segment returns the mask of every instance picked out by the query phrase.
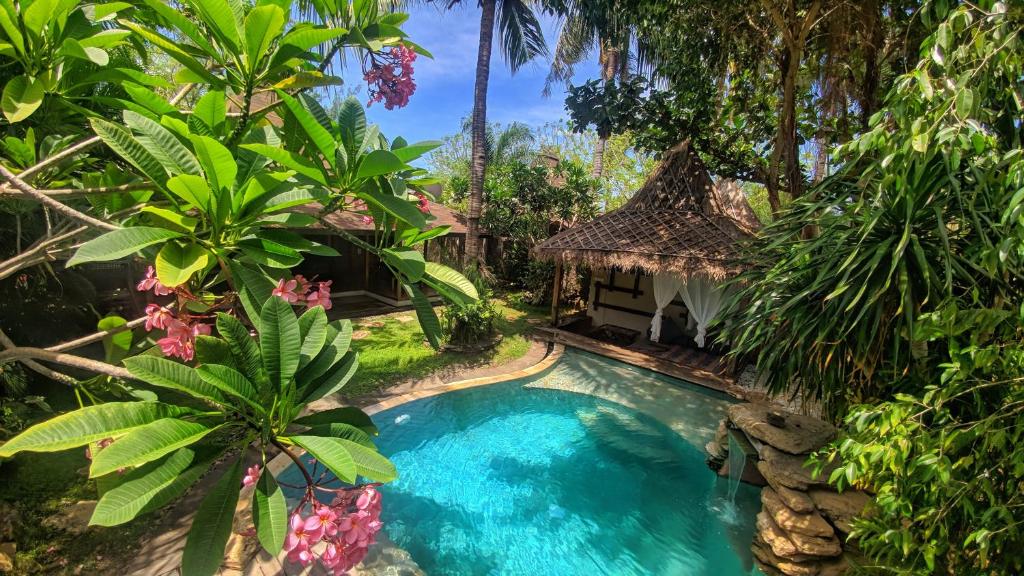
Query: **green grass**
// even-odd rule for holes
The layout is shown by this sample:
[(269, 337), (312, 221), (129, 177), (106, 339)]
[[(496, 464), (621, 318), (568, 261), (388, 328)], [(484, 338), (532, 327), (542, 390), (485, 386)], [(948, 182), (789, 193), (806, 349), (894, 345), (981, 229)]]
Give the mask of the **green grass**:
[(524, 356), (529, 348), (529, 341), (524, 335), (531, 327), (529, 321), (542, 318), (545, 310), (519, 303), (515, 298), (504, 299), (495, 297), (494, 302), (502, 316), (496, 323), (496, 328), (503, 336), (502, 342), (492, 350), (477, 353), (436, 352), (427, 344), (413, 311), (356, 320), (353, 330), (367, 332), (367, 337), (353, 341), (353, 348), (359, 352), (360, 365), (356, 374), (342, 392), (347, 396), (357, 396), (372, 393), (398, 382), (426, 377), (436, 371), (459, 364), (507, 363)]

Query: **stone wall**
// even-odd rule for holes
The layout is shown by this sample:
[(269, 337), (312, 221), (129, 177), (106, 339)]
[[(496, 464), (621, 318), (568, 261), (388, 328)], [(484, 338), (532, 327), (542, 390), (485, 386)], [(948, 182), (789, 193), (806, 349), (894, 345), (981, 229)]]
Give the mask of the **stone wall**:
[(721, 424), (715, 440), (708, 445), (708, 464), (724, 476), (728, 476), (729, 428), (742, 432), (756, 450), (754, 467), (759, 474), (752, 474), (749, 460), (741, 480), (765, 486), (761, 492), (762, 510), (757, 516), (752, 552), (761, 570), (769, 576), (840, 576), (859, 558), (854, 545), (846, 542), (853, 517), (866, 512), (872, 500), (867, 494), (854, 490), (838, 493), (826, 482), (832, 469), (826, 468), (819, 477), (804, 466), (807, 456), (835, 438), (836, 430), (829, 424), (813, 417), (783, 411), (766, 405), (744, 403), (731, 406), (728, 417)]

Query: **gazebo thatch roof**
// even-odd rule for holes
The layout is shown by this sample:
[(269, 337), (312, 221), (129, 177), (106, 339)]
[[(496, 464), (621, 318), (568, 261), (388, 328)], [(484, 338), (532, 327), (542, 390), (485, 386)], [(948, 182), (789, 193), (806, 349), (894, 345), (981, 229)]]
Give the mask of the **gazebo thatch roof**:
[(640, 269), (650, 274), (667, 272), (687, 276), (701, 273), (720, 280), (739, 271), (737, 242), (758, 227), (758, 221), (736, 185), (726, 180), (713, 181), (705, 167), (686, 140), (667, 152), (659, 166), (629, 202), (620, 208), (600, 216), (591, 221), (563, 231), (536, 246), (533, 251), (538, 258), (566, 263), (581, 263), (597, 268)]

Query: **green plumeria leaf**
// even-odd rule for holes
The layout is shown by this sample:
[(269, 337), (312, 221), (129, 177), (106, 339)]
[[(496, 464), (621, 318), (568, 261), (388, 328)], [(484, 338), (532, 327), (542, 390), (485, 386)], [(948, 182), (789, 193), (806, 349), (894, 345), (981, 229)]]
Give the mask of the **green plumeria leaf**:
[(291, 305), (281, 298), (272, 297), (264, 304), (260, 317), (260, 347), (262, 352), (264, 368), (272, 384), (282, 391), (288, 386), (298, 367), (301, 344), (299, 325)]
[(38, 79), (32, 79), (24, 74), (8, 79), (0, 97), (0, 106), (4, 115), (11, 124), (16, 123), (26, 119), (38, 109), (42, 102), (45, 90), (43, 82)]
[(218, 313), (216, 323), (217, 331), (228, 343), (235, 363), (250, 382), (257, 385), (267, 380), (267, 376), (263, 369), (263, 363), (259, 348), (256, 341), (250, 334), (249, 330), (236, 317), (223, 313)]
[(182, 237), (182, 233), (162, 228), (137, 226), (113, 230), (83, 244), (67, 263), (69, 267), (88, 262), (116, 260), (135, 253), (146, 247), (172, 239)]
[(410, 297), (422, 330), (431, 346), (436, 350), (440, 348), (440, 338), (442, 330), (439, 320), (433, 308), (432, 304), (422, 292), (415, 284), (404, 284), (403, 286), (407, 293)]
[(314, 413), (295, 419), (293, 423), (308, 426), (315, 426), (336, 423), (343, 423), (351, 425), (373, 436), (378, 435), (378, 430), (372, 421), (371, 417), (357, 407), (347, 406)]
[(81, 446), (104, 439), (121, 436), (131, 430), (163, 418), (172, 418), (191, 413), (191, 409), (155, 402), (114, 402), (89, 406), (61, 415), (35, 425), (0, 446), (0, 457), (9, 457), (21, 451), (53, 452)]
[(357, 178), (365, 179), (397, 172), (407, 168), (406, 164), (393, 152), (385, 150), (374, 150), (365, 156), (360, 164), (356, 174)]
[(161, 283), (167, 287), (171, 288), (179, 286), (185, 283), (195, 274), (204, 270), (214, 262), (214, 258), (210, 252), (195, 244), (190, 243), (183, 246), (173, 241), (165, 244), (157, 255), (155, 265), (157, 276)]
[(383, 259), (386, 263), (399, 271), (409, 282), (417, 282), (421, 280), (425, 272), (426, 264), (422, 253), (413, 249), (386, 248), (382, 252)]
[(252, 507), (257, 536), (264, 549), (271, 555), (276, 555), (281, 551), (288, 528), (288, 517), (286, 500), (283, 492), (269, 470), (264, 467), (253, 494)]
[(240, 457), (225, 473), (203, 500), (198, 509), (189, 532), (182, 557), (181, 572), (192, 576), (212, 576), (217, 573), (223, 560), (225, 547), (230, 535), (241, 486), (243, 471), (242, 462)]
[(266, 410), (259, 402), (259, 395), (253, 384), (241, 373), (228, 366), (216, 364), (205, 364), (195, 369), (199, 376), (206, 382), (227, 394), (241, 400), (250, 406), (259, 414), (265, 414)]
[(352, 334), (352, 325), (350, 320), (342, 320), (336, 324), (333, 322), (328, 325), (324, 347), (310, 363), (303, 368), (299, 374), (301, 384), (307, 383), (321, 376), (325, 373), (346, 354), (350, 346)]
[(327, 467), (336, 477), (347, 483), (354, 484), (356, 480), (357, 466), (352, 456), (340, 439), (301, 435), (288, 438), (293, 442), (306, 450), (323, 465)]
[(203, 381), (192, 367), (164, 358), (147, 355), (139, 355), (124, 359), (123, 363), (131, 374), (141, 380), (150, 384), (183, 392), (198, 398), (223, 405), (226, 401), (222, 393), (214, 387)]
[(340, 438), (352, 441), (364, 446), (371, 448), (376, 448), (369, 434), (362, 430), (350, 424), (336, 422), (327, 424), (320, 424), (310, 427), (306, 434), (310, 435)]
[(390, 482), (398, 477), (396, 468), (388, 459), (375, 450), (346, 439), (340, 438), (336, 440), (347, 450), (354, 460), (358, 474), (371, 480), (379, 482)]
[(478, 300), (479, 295), (475, 286), (463, 275), (451, 268), (434, 262), (426, 262), (423, 282), (429, 285), (448, 299), (456, 303), (465, 304)]
[(194, 464), (195, 452), (187, 447), (175, 452), (166, 459), (129, 472), (123, 482), (103, 494), (98, 503), (89, 522), (90, 525), (111, 526), (126, 523), (140, 514), (156, 509), (170, 502), (179, 496), (205, 472), (212, 460), (207, 459)]
[(89, 473), (90, 479), (114, 472), (121, 468), (129, 468), (150, 462), (174, 451), (192, 444), (201, 439), (215, 429), (196, 423), (173, 418), (163, 418), (134, 429), (97, 453), (93, 458)]
[(313, 389), (304, 396), (303, 403), (309, 403), (334, 393), (341, 389), (351, 378), (355, 373), (358, 368), (358, 354), (354, 351), (349, 351), (342, 360), (338, 363), (324, 376), (313, 383)]

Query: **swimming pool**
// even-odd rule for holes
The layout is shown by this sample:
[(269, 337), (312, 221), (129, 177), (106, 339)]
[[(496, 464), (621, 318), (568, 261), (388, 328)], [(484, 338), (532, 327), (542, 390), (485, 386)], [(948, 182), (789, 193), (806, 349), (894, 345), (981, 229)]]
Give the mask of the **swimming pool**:
[(759, 509), (758, 490), (741, 484), (731, 514), (726, 483), (705, 466), (703, 449), (730, 401), (727, 396), (587, 353), (568, 350), (553, 368), (534, 377), (452, 392), (409, 402), (373, 416), (381, 432), (377, 445), (398, 467), (400, 478), (383, 488), (386, 534), (429, 575), (473, 575), (496, 574), (563, 575), (579, 574), (728, 576), (754, 574), (749, 553), (755, 513)]

